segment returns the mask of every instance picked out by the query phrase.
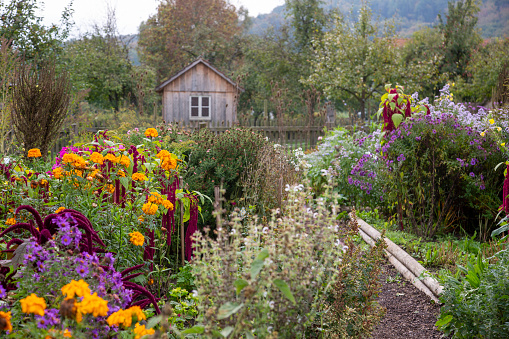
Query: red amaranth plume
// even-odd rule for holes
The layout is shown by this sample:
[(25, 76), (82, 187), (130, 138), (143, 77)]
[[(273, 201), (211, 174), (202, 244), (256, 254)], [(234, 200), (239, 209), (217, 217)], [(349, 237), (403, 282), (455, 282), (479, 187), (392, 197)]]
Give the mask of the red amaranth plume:
[(185, 240), (185, 251), (186, 259), (190, 262), (193, 255), (194, 250), (192, 246), (195, 241), (191, 238), (198, 229), (197, 227), (198, 215), (198, 207), (197, 198), (193, 196), (190, 196), (191, 203), (190, 204), (190, 217), (186, 233)]
[(501, 206), (500, 205), (499, 210), (503, 210), (506, 214), (509, 214), (509, 201), (508, 197), (509, 193), (509, 163), (507, 166), (506, 172), (506, 176), (503, 185), (503, 202)]

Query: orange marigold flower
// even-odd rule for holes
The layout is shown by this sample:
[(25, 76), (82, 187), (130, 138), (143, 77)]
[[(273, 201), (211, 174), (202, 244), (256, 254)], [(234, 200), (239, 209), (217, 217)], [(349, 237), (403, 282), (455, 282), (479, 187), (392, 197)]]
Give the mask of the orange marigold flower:
[(132, 178), (132, 180), (137, 181), (143, 181), (148, 180), (144, 173), (136, 172), (138, 173), (133, 173)]
[(158, 133), (156, 129), (154, 128), (148, 128), (145, 132), (145, 136), (148, 137), (157, 137), (158, 135)]
[(144, 243), (144, 236), (139, 232), (136, 231), (134, 232), (129, 233), (130, 237), (130, 241), (133, 245), (138, 246), (142, 246)]
[(174, 209), (174, 205), (168, 200), (164, 200), (163, 199), (162, 204), (166, 209), (172, 210)]
[(140, 215), (138, 218), (139, 223), (140, 223), (144, 222), (144, 218), (143, 215)]
[(167, 157), (162, 160), (161, 167), (166, 170), (172, 170), (176, 168), (177, 164), (177, 160), (172, 157)]
[(114, 163), (118, 163), (118, 159), (114, 154), (110, 153), (109, 153), (102, 159), (107, 160)]
[(11, 318), (11, 312), (4, 312), (0, 311), (0, 331), (2, 330), (12, 332), (13, 330), (13, 328), (10, 320)]
[(145, 214), (150, 215), (154, 215), (156, 214), (158, 209), (158, 206), (159, 205), (148, 202), (150, 203), (145, 203), (142, 208), (142, 210)]
[(40, 149), (34, 148), (35, 149), (30, 149), (27, 156), (30, 158), (31, 157), (41, 157), (42, 155)]
[(10, 225), (15, 225), (16, 223), (16, 219), (14, 218), (8, 218), (5, 223), (7, 225), (12, 226)]
[(62, 178), (63, 169), (61, 167), (57, 167), (53, 169), (52, 172), (55, 179), (59, 179)]
[(103, 299), (98, 296), (95, 291), (93, 295), (87, 294), (84, 296), (82, 301), (78, 305), (78, 313), (83, 314), (91, 314), (95, 317), (102, 316), (106, 316), (108, 311), (108, 301)]
[(101, 164), (102, 166), (104, 159), (104, 158), (101, 154), (97, 152), (93, 152), (90, 156), (90, 160), (95, 163)]
[(66, 338), (72, 338), (72, 334), (70, 330), (66, 329), (65, 329), (63, 333), (63, 336)]
[(120, 164), (126, 167), (129, 167), (130, 165), (130, 158), (128, 156), (124, 155), (120, 155), (119, 160)]
[(106, 190), (110, 193), (113, 194), (115, 191), (115, 186), (111, 184), (110, 184), (106, 186)]
[(146, 330), (145, 325), (141, 325), (138, 323), (137, 323), (133, 331), (136, 334), (135, 339), (139, 339), (146, 335), (151, 335), (155, 333), (155, 330), (153, 329), (147, 329)]
[(88, 284), (82, 279), (78, 281), (72, 280), (71, 281), (71, 282), (61, 288), (62, 294), (67, 297), (64, 299), (71, 299), (75, 297), (75, 296), (80, 297), (82, 297), (86, 295), (90, 295), (91, 292)]
[(163, 200), (161, 196), (158, 192), (151, 192), (147, 199), (149, 203), (162, 204)]
[(46, 303), (44, 299), (36, 296), (38, 295), (32, 293), (31, 295), (26, 297), (26, 298), (20, 300), (21, 305), (23, 314), (24, 313), (31, 314), (36, 314), (42, 316), (44, 316), (44, 311), (47, 307)]
[(126, 173), (124, 171), (120, 170), (119, 170), (117, 174), (121, 177), (125, 177), (126, 175)]
[(139, 306), (134, 306), (130, 308), (125, 310), (120, 310), (116, 312), (111, 314), (107, 319), (109, 326), (116, 325), (122, 325), (126, 328), (131, 326), (133, 316), (137, 318), (137, 321), (146, 320), (146, 316), (145, 315)]
[(162, 159), (168, 157), (170, 157), (171, 156), (169, 152), (170, 151), (165, 150), (161, 150), (161, 152), (160, 150), (156, 156), (157, 158)]
[(64, 209), (65, 211), (65, 207), (61, 206), (63, 207), (60, 207), (53, 213), (57, 214), (63, 211)]

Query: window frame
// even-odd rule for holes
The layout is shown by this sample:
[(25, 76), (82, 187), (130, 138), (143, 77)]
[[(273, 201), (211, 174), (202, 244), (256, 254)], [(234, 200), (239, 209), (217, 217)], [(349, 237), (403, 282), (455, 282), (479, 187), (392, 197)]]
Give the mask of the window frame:
[[(209, 95), (190, 95), (189, 100), (189, 119), (194, 121), (199, 120), (207, 120), (207, 121), (211, 120), (211, 109), (212, 97)], [(208, 116), (203, 117), (202, 111), (204, 107), (206, 107), (210, 110)], [(203, 98), (208, 98), (209, 101), (208, 106), (204, 106), (203, 107), (202, 102)], [(192, 108), (196, 108), (197, 107), (198, 109), (198, 116), (192, 116)], [(193, 106), (192, 103), (192, 99), (197, 97), (198, 99), (198, 106)]]

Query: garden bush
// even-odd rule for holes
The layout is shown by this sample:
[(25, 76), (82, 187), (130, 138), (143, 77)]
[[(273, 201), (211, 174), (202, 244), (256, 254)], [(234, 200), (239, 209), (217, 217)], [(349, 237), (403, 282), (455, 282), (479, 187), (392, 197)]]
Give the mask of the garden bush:
[(383, 256), (382, 242), (372, 252), (360, 253), (352, 239), (357, 231), (356, 224), (342, 224), (336, 221), (338, 206), (326, 206), (323, 199), (312, 200), (310, 191), (299, 185), (292, 187), (285, 209), (274, 211), (271, 219), (266, 224), (254, 217), (245, 227), (236, 211), (231, 221), (223, 223), (215, 230), (215, 240), (201, 233), (196, 236), (196, 257), (193, 264), (197, 289), (199, 316), (193, 330), (205, 337), (221, 334), (225, 336), (239, 337), (244, 334), (247, 338), (259, 337), (273, 338), (318, 337), (320, 333), (332, 337), (344, 337), (367, 335), (380, 318), (382, 310), (375, 300), (378, 292), (378, 275)]
[(444, 291), (440, 299), (443, 304), (437, 325), (446, 335), (450, 335), (454, 338), (506, 338), (509, 330), (509, 254), (508, 250), (503, 250), (494, 255), (498, 260), (494, 263), (488, 265), (479, 253), (476, 262), (469, 263), (467, 268), (461, 268), (465, 276), (461, 278), (449, 276), (444, 283)]

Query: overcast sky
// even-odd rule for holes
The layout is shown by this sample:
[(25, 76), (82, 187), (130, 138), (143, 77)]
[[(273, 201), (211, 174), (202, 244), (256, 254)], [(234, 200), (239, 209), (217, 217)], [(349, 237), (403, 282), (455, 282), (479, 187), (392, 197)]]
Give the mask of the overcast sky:
[[(120, 34), (128, 34), (137, 33), (139, 24), (153, 14), (155, 14), (157, 6), (160, 0), (74, 0), (73, 5), (74, 13), (73, 17), (76, 25), (76, 29), (73, 35), (77, 35), (80, 31), (83, 32), (89, 31), (91, 26), (95, 23), (101, 25), (105, 22), (108, 5), (116, 10), (117, 24)], [(283, 4), (285, 0), (230, 0), (230, 2), (237, 7), (243, 6), (248, 9), (250, 16), (256, 16), (259, 14), (270, 13), (275, 7)], [(39, 15), (44, 17), (44, 24), (58, 23), (63, 9), (69, 4), (70, 0), (41, 0), (44, 4), (44, 9)], [(6, 4), (11, 1), (5, 0)]]

